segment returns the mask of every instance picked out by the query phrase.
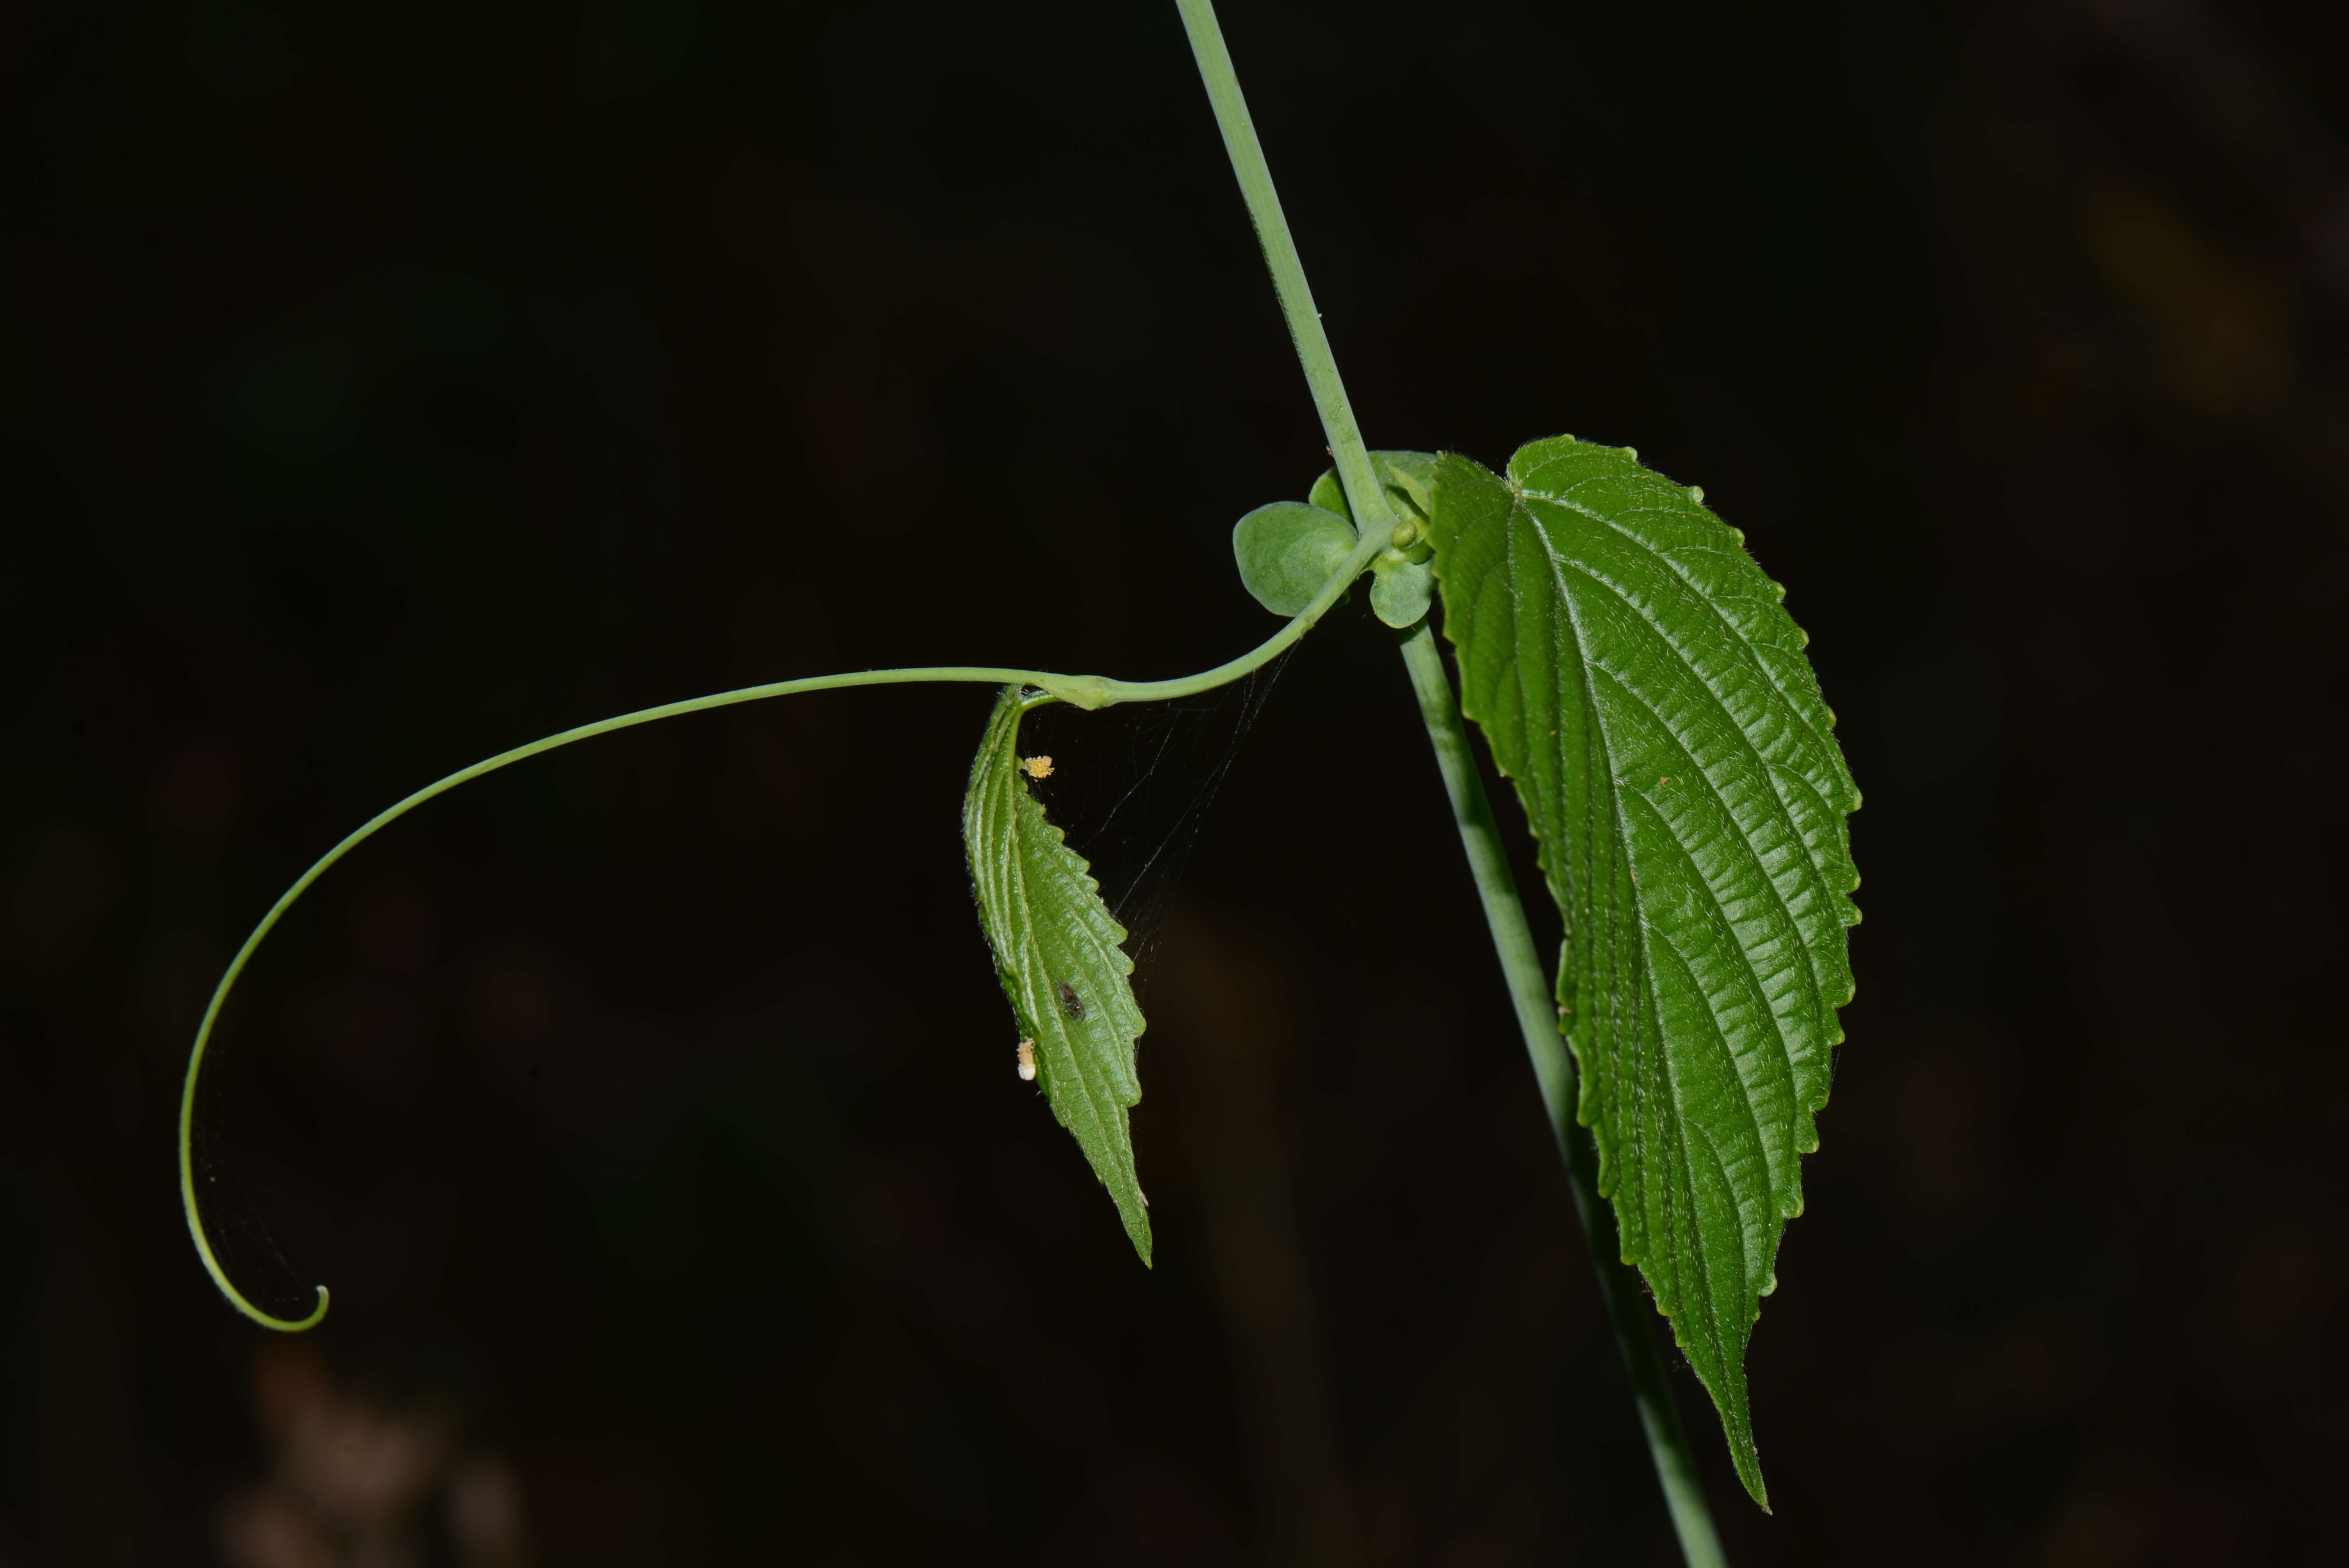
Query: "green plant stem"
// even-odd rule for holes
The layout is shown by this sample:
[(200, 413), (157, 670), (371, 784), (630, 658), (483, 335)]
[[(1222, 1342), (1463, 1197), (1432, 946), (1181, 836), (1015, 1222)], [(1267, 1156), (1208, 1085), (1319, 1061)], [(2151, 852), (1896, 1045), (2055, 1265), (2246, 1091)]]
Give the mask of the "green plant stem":
[(1725, 1568), (1725, 1562), (1655, 1338), (1652, 1315), (1632, 1269), (1620, 1259), (1613, 1213), (1599, 1191), (1596, 1150), (1589, 1132), (1577, 1121), (1575, 1068), (1561, 1035), (1547, 971), (1535, 946), (1500, 834), (1434, 635), (1424, 620), (1400, 637), (1401, 646), (1517, 1016), (1520, 1028), (1558, 1147), (1661, 1487), (1689, 1568)]
[(225, 970), (202, 1020), (185, 1073), (179, 1120), (179, 1167), (185, 1217), (202, 1263), (216, 1285), (237, 1311), (264, 1326), (288, 1333), (306, 1329), (324, 1318), (330, 1293), (321, 1284), (313, 1311), (300, 1319), (276, 1317), (256, 1306), (229, 1281), (202, 1222), (193, 1168), (192, 1132), (199, 1075), (220, 1013), (236, 981), (264, 938), (304, 892), (345, 855), (409, 811), (468, 781), (564, 746), (657, 720), (753, 701), (817, 691), (895, 684), (963, 683), (1030, 686), (1088, 710), (1122, 702), (1164, 700), (1214, 689), (1249, 674), (1291, 646), (1330, 609), (1385, 543), (1390, 531), (1361, 534), (1350, 557), (1303, 611), (1251, 652), (1200, 674), (1152, 683), (992, 666), (934, 666), (854, 672), (770, 683), (667, 704), (584, 725), (492, 756), (424, 787), (379, 813), (333, 847), (281, 895), (243, 943)]
[[(1557, 1026), (1545, 970), (1534, 944), (1442, 660), (1424, 620), (1405, 635), (1401, 644), (1519, 1018), (1526, 1044), (1556, 1134), (1661, 1486), (1690, 1568), (1726, 1568), (1636, 1278), (1605, 1238), (1616, 1235), (1611, 1213), (1598, 1192), (1595, 1148), (1574, 1117), (1575, 1071)], [(1364, 537), (1391, 538), (1394, 521), (1371, 465), (1210, 0), (1176, 1), (1303, 370), (1316, 401), (1340, 479)]]
[(1387, 538), (1394, 521), (1360, 434), (1299, 257), (1210, 0), (1175, 0), (1298, 356), (1317, 407), (1333, 460), (1359, 529)]

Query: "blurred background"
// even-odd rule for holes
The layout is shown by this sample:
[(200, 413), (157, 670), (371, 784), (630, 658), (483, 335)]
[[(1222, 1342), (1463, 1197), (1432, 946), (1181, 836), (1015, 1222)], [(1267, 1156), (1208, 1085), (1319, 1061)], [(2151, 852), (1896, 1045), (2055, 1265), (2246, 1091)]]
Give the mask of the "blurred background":
[[(1311, 482), (1323, 446), (1169, 3), (183, 4), (29, 6), (0, 24), (6, 315), (0, 337), (0, 1564), (1112, 1563), (1497, 1564), (1675, 1561), (1590, 1272), (1397, 657), (1359, 602), (1290, 658), (1257, 715), (1209, 703), (1162, 762), (1133, 714), (1057, 719), (1058, 784), (1220, 793), (1144, 935), (1140, 1158), (1159, 1243), (1144, 1272), (1070, 1140), (1021, 1082), (959, 857), (957, 802), (988, 693), (937, 687), (808, 696), (636, 730), (513, 769), (405, 820), (326, 879), (265, 948), (226, 1020), (202, 1110), (207, 1211), (239, 1279), (281, 1312), (334, 1287), (326, 1326), (287, 1341), (234, 1317), (196, 1266), (173, 1187), (178, 1074), (210, 987), (266, 903), (339, 835), (416, 786), (496, 749), (618, 710), (802, 673), (951, 660), (1158, 676), (1204, 668), (1269, 633), (1229, 565), (1230, 522)], [(2235, 1564), (2344, 1562), (2344, 1176), (2343, 717), (2349, 684), (2349, 10), (2308, 0), (2059, 0), (1931, 5), (1232, 0), (1225, 24), (1368, 437), (1498, 461), (1539, 435), (1628, 442), (1743, 529), (1804, 625), (1866, 797), (1850, 1039), (1750, 1361), (1774, 1517), (1743, 1501), (1693, 1380), (1680, 1388), (1738, 1563)], [(1164, 842), (1145, 824), (1097, 845), (1114, 880)]]

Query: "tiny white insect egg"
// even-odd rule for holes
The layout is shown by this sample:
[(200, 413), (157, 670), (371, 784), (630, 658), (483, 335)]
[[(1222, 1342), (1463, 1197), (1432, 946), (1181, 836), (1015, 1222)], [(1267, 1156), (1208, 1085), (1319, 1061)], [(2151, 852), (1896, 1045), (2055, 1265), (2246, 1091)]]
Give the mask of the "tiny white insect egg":
[(1021, 1081), (1033, 1081), (1036, 1076), (1033, 1039), (1022, 1038), (1019, 1043), (1017, 1050), (1018, 1073)]

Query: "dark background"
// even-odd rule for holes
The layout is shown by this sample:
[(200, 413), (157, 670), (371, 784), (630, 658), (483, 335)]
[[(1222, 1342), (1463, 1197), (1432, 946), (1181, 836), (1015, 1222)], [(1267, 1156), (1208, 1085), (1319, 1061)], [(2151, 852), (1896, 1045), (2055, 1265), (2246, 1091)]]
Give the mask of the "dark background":
[[(266, 903), (337, 836), (426, 779), (538, 734), (636, 707), (795, 674), (944, 660), (1167, 676), (1229, 657), (1270, 630), (1229, 566), (1230, 521), (1311, 481), (1323, 447), (1167, 0), (1063, 4), (36, 5), (6, 20), (0, 740), (0, 1563), (1666, 1563), (1670, 1536), (1401, 665), (1358, 602), (1292, 657), (1231, 770), (1146, 956), (1139, 1152), (1160, 1241), (1145, 1273), (1071, 1142), (1020, 1082), (959, 860), (957, 804), (988, 696), (968, 686), (833, 694), (693, 717), (560, 752), (431, 805), (336, 870), (265, 948), (228, 1018), (204, 1101), (206, 1200), (238, 1277), (280, 1311), (335, 1288), (326, 1327), (286, 1342), (233, 1317), (198, 1270), (179, 1216), (171, 1149), (182, 1056), (213, 980)], [(2344, 1513), (2343, 724), (2349, 686), (2349, 9), (2231, 0), (1907, 5), (1232, 3), (1227, 31), (1368, 437), (1485, 459), (1556, 431), (1630, 444), (1739, 525), (1805, 626), (1866, 799), (1850, 1041), (1750, 1360), (1775, 1518), (1741, 1501), (1694, 1383), (1680, 1386), (1739, 1563), (2309, 1564), (2349, 1560)], [(1116, 785), (1130, 716), (1056, 730), (1063, 779)]]

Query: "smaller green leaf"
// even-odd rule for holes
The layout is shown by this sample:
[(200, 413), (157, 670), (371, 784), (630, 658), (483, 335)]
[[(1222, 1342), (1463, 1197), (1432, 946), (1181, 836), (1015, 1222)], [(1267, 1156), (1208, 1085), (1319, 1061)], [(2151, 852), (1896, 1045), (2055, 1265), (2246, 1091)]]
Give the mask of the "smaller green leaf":
[(1245, 515), (1234, 527), (1233, 550), (1245, 586), (1268, 610), (1284, 618), (1300, 614), (1350, 557), (1356, 532), (1346, 518), (1306, 502), (1282, 501), (1262, 506)]
[(1382, 623), (1396, 629), (1408, 629), (1424, 617), (1429, 610), (1434, 583), (1431, 563), (1381, 560), (1373, 563), (1374, 577), (1370, 596), (1371, 606)]
[(1316, 480), (1308, 495), (1312, 505), (1328, 511), (1347, 520), (1350, 530), (1352, 513), (1342, 487), (1334, 469), (1326, 469)]
[(974, 762), (964, 808), (964, 836), (983, 929), (994, 954), (998, 975), (1055, 1117), (1073, 1136), (1120, 1211), (1128, 1235), (1146, 1267), (1153, 1258), (1152, 1233), (1131, 1142), (1128, 1111), (1140, 1099), (1135, 1045), (1146, 1024), (1129, 984), (1134, 965), (1121, 946), (1126, 935), (1103, 903), (1087, 861), (1070, 849), (1028, 787), (1030, 776), (1018, 754), (1018, 730), (1025, 705), (1021, 686), (1003, 688)]
[(1390, 495), (1402, 497), (1423, 520), (1432, 516), (1439, 458), (1437, 454), (1408, 451), (1394, 451), (1374, 454), (1380, 464), (1382, 481)]

